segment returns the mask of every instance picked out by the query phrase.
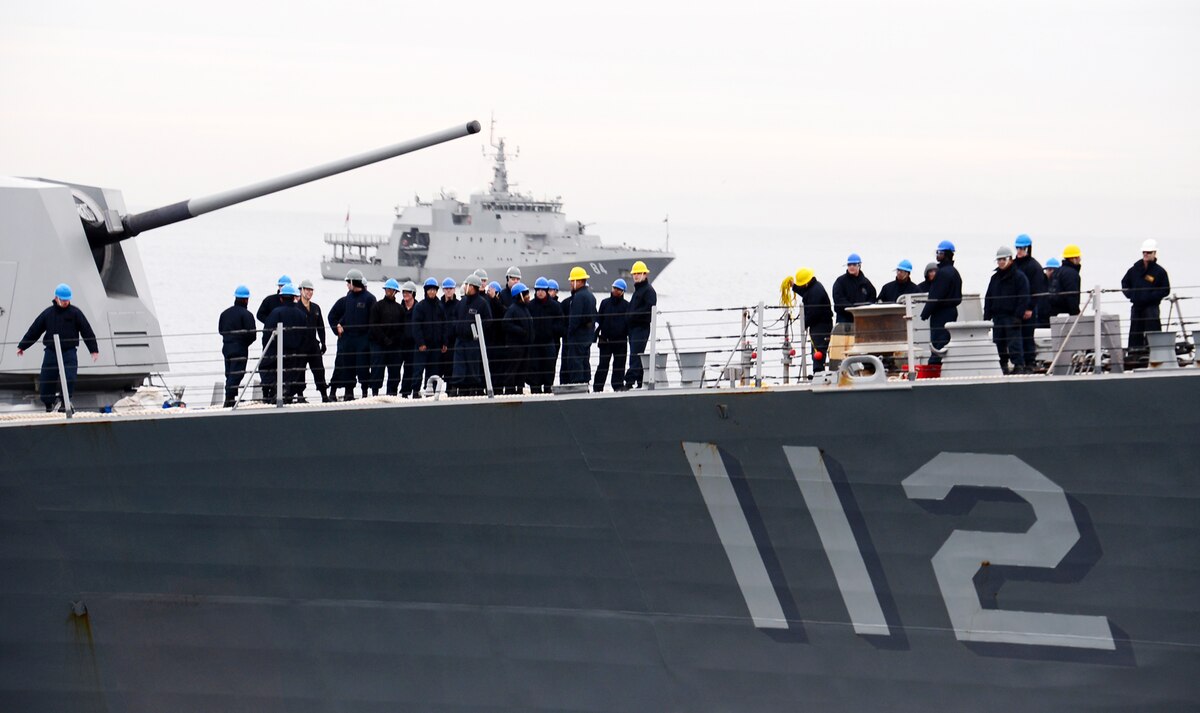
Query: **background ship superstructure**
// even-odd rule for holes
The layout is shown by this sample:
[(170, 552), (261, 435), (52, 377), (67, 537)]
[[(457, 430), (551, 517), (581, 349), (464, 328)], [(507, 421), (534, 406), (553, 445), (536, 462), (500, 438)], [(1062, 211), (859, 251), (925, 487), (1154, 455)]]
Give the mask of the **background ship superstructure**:
[(646, 250), (623, 246), (605, 246), (598, 236), (587, 233), (584, 222), (568, 219), (563, 212), (561, 199), (540, 199), (513, 190), (509, 182), (505, 138), (495, 141), (493, 179), (487, 192), (472, 194), (466, 204), (449, 194), (398, 209), (389, 236), (348, 233), (327, 233), (324, 241), (332, 247), (333, 255), (322, 260), (321, 272), (326, 279), (343, 280), (349, 269), (360, 269), (370, 282), (391, 278), (421, 282), (430, 277), (440, 280), (450, 276), (458, 282), (477, 268), (485, 269), (491, 278), (502, 280), (505, 270), (514, 264), (522, 269), (525, 281), (531, 284), (538, 275), (557, 280), (565, 291), (570, 288), (567, 277), (572, 267), (583, 266), (592, 276), (595, 284), (605, 289), (616, 278), (628, 277), (630, 266), (639, 259), (647, 263), (653, 275), (658, 275), (675, 257), (667, 250)]

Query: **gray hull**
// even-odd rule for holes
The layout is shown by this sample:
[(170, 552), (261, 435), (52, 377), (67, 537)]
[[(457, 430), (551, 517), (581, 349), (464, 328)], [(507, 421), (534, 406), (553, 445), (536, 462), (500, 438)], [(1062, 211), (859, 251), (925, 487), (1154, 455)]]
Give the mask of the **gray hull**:
[(1184, 710), (1200, 699), (1200, 479), (1197, 475), (1200, 373), (1164, 377), (1047, 379), (849, 391), (684, 392), (261, 411), (0, 427), (0, 710), (9, 711), (963, 711)]
[[(573, 262), (562, 262), (518, 265), (527, 284), (532, 285), (537, 277), (557, 280), (563, 293), (569, 293), (571, 287), (567, 277), (574, 266), (582, 266), (591, 276), (590, 285), (606, 292), (615, 279), (624, 278), (629, 282), (629, 271), (635, 261), (645, 261), (652, 276), (660, 274), (674, 258), (670, 256), (653, 257), (640, 253), (622, 254), (618, 252), (594, 257), (589, 260), (581, 258)], [(402, 283), (408, 279), (420, 285), (430, 277), (441, 281), (449, 277), (460, 283), (468, 274), (481, 267), (488, 273), (489, 279), (504, 284), (504, 275), (510, 265), (469, 265), (465, 263), (459, 266), (440, 268), (423, 268), (367, 263), (357, 263), (326, 259), (321, 262), (322, 276), (326, 279), (342, 281), (350, 268), (360, 270), (368, 281), (378, 283), (393, 277)]]

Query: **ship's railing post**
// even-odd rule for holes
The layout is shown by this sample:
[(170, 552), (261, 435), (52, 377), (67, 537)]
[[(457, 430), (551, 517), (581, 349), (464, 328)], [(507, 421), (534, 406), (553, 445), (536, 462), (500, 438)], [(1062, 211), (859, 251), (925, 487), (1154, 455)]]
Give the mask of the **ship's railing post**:
[(283, 340), (283, 324), (281, 323), (276, 326), (274, 337), (276, 344), (276, 406), (281, 408), (284, 404), (284, 363)]
[(263, 356), (268, 352), (276, 338), (276, 336), (273, 332), (263, 349), (263, 353), (253, 369), (249, 374), (249, 378), (239, 382), (238, 393), (238, 397), (231, 408), (236, 409), (242, 401), (247, 390), (252, 389), (253, 381), (254, 377), (259, 374)]
[(1094, 326), (1094, 348), (1093, 371), (1096, 375), (1102, 373), (1102, 362), (1101, 358), (1102, 340), (1101, 287), (1097, 285), (1093, 289), (1092, 298)]
[(916, 367), (915, 363), (916, 359), (915, 348), (915, 326), (913, 322), (912, 299), (912, 294), (907, 294), (900, 297), (905, 307), (906, 339), (908, 370), (907, 379), (911, 381), (916, 379)]
[(755, 387), (762, 387), (763, 379), (762, 373), (764, 357), (763, 349), (765, 324), (765, 305), (763, 301), (759, 301), (756, 312), (757, 324), (756, 352), (755, 367)]
[(73, 407), (70, 398), (67, 376), (65, 370), (60, 337), (58, 334), (53, 334), (53, 341), (55, 350), (63, 405), (65, 414), (67, 418), (73, 418)]
[(477, 312), (474, 316), (480, 351), (487, 394), (488, 398), (494, 398), (494, 394), (492, 378), (486, 348), (486, 340), (484, 334), (481, 315)]
[(800, 346), (800, 353), (801, 357), (800, 366), (800, 381), (807, 381), (808, 373), (808, 362), (807, 358), (810, 341), (808, 338), (803, 306), (801, 306), (798, 315), (799, 329), (794, 332), (798, 335), (798, 342)]
[(658, 309), (656, 304), (651, 309), (651, 331), (648, 348), (648, 357), (649, 365), (644, 365), (643, 374), (644, 382), (649, 390), (655, 389), (656, 383), (656, 361), (657, 323)]

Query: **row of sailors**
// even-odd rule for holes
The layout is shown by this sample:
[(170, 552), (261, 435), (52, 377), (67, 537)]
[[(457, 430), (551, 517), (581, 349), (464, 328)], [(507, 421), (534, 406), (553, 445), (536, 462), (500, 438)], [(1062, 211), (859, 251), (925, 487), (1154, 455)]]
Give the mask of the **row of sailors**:
[[(456, 281), (428, 279), (423, 285), (424, 299), (417, 300), (417, 285), (387, 280), (380, 300), (368, 290), (362, 272), (350, 269), (346, 277), (348, 291), (325, 315), (313, 299), (314, 285), (306, 279), (297, 289), (286, 274), (278, 280), (278, 292), (265, 298), (257, 311), (264, 350), (260, 366), (264, 401), (275, 401), (278, 363), (272, 334), (282, 324), (284, 401), (304, 401), (305, 371), (310, 370), (323, 401), (354, 399), (357, 385), (363, 397), (383, 393), (415, 398), (432, 375), (442, 378), (452, 395), (481, 395), (485, 389), (484, 367), (475, 317), (482, 324), (489, 371), (500, 393), (549, 392), (555, 377), (555, 365), (561, 355), (560, 384), (592, 384), (595, 391), (603, 390), (612, 363), (611, 387), (617, 391), (641, 387), (644, 373), (639, 359), (626, 360), (628, 354), (643, 354), (649, 338), (651, 309), (658, 303), (645, 262), (637, 261), (629, 271), (635, 284), (631, 300), (624, 299), (629, 285), (621, 278), (612, 284), (610, 296), (597, 304), (584, 269), (576, 266), (570, 273), (571, 296), (559, 302), (557, 281), (539, 276), (530, 292), (517, 267), (509, 268), (503, 288), (479, 269), (464, 280), (461, 299)], [(235, 304), (220, 315), (218, 328), (222, 336), (226, 375), (225, 406), (233, 405), (248, 362), (249, 348), (260, 333), (248, 309), (249, 289), (240, 285), (235, 292)], [(327, 350), (326, 323), (337, 338), (335, 366), (330, 383), (326, 384), (322, 356)], [(599, 362), (593, 378), (590, 356), (592, 343), (599, 345)]]
[[(1032, 255), (1032, 239), (1023, 233), (1014, 240), (1014, 249), (1003, 245), (996, 252), (996, 265), (984, 298), (984, 319), (993, 322), (993, 339), (998, 349), (1001, 366), (1007, 373), (1032, 373), (1036, 354), (1035, 329), (1048, 327), (1051, 316), (1080, 314), (1082, 252), (1077, 244), (1064, 247), (1061, 260), (1051, 257), (1043, 267)], [(805, 323), (813, 345), (814, 369), (822, 371), (835, 321), (851, 332), (854, 318), (849, 308), (878, 303), (896, 303), (906, 294), (927, 293), (920, 317), (930, 322), (931, 364), (941, 363), (941, 351), (950, 340), (945, 325), (957, 319), (957, 308), (962, 299), (962, 280), (954, 264), (955, 245), (946, 239), (936, 246), (936, 261), (926, 265), (923, 282), (916, 284), (911, 281), (912, 263), (904, 259), (897, 265), (895, 279), (885, 284), (878, 294), (862, 271), (860, 255), (853, 253), (847, 257), (846, 272), (833, 282), (831, 299), (810, 268), (802, 267), (783, 284), (803, 300)], [(1127, 271), (1121, 282), (1123, 294), (1131, 301), (1129, 352), (1134, 360), (1145, 357), (1147, 331), (1161, 331), (1160, 302), (1170, 294), (1169, 275), (1157, 262), (1157, 242), (1149, 239), (1142, 244), (1142, 258)]]

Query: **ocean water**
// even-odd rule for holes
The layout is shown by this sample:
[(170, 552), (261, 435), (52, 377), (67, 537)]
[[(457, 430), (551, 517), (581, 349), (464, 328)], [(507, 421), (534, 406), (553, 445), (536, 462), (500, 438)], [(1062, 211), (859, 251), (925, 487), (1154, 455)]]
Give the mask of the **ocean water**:
[[(842, 271), (845, 256), (852, 251), (862, 255), (864, 272), (878, 288), (891, 279), (897, 261), (908, 258), (919, 272), (933, 258), (934, 248), (941, 239), (954, 240), (965, 292), (983, 292), (994, 265), (994, 251), (1002, 244), (1011, 244), (1014, 235), (957, 235), (862, 231), (831, 232), (781, 227), (727, 227), (706, 225), (603, 223), (588, 228), (610, 244), (623, 243), (645, 247), (663, 247), (667, 242), (678, 258), (663, 274), (652, 276), (661, 301), (660, 350), (706, 350), (715, 375), (728, 359), (742, 331), (742, 311), (728, 308), (778, 304), (780, 281), (801, 266), (811, 266), (827, 288)], [(344, 212), (296, 213), (234, 208), (147, 233), (136, 239), (153, 292), (153, 301), (166, 339), (170, 368), (168, 383), (186, 386), (196, 402), (204, 401), (221, 378), (220, 339), (215, 329), (220, 312), (231, 304), (234, 286), (245, 283), (252, 291), (251, 308), (272, 291), (280, 274), (316, 282), (315, 300), (327, 309), (345, 292), (344, 283), (320, 279), (319, 263), (326, 250), (323, 233), (343, 230)], [(1043, 261), (1072, 241), (1083, 248), (1083, 287), (1116, 288), (1128, 267), (1139, 258), (1143, 236), (1034, 236), (1034, 256)], [(1200, 320), (1200, 272), (1200, 242), (1160, 240), (1160, 261), (1169, 272), (1176, 291), (1189, 300), (1179, 303), (1188, 322)], [(391, 215), (354, 215), (354, 232), (383, 233), (390, 231)], [(1127, 317), (1129, 304), (1118, 294), (1104, 294), (1103, 309)], [(764, 361), (767, 376), (780, 375), (779, 355)], [(768, 343), (778, 345), (778, 328), (769, 331)], [(600, 298), (608, 285), (592, 283)], [(333, 368), (332, 341), (326, 369)], [(448, 275), (459, 281), (466, 275)]]

